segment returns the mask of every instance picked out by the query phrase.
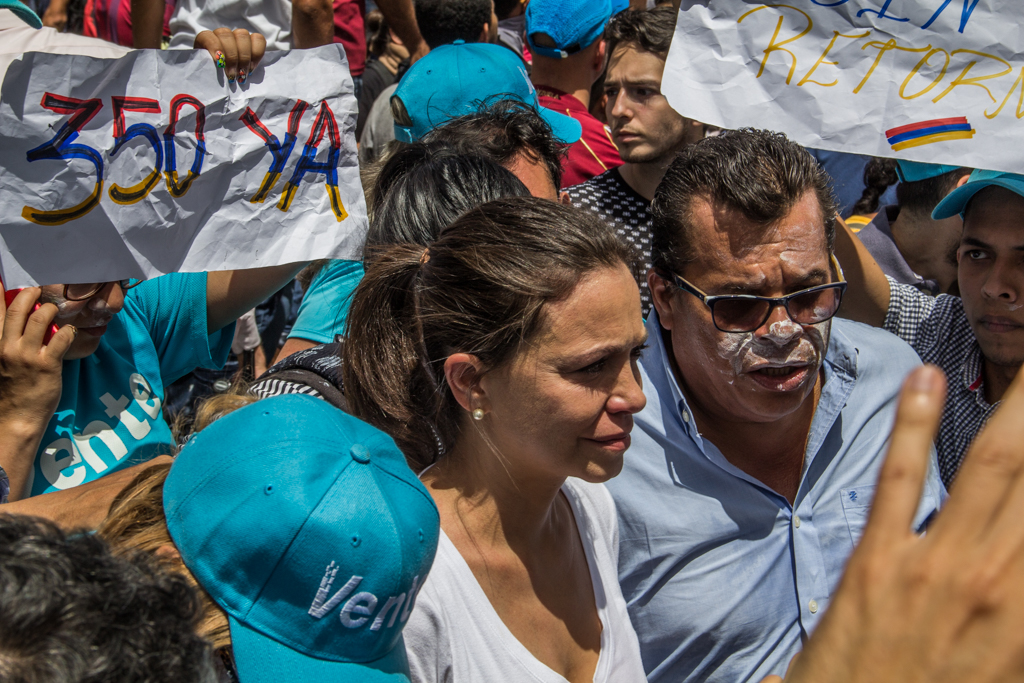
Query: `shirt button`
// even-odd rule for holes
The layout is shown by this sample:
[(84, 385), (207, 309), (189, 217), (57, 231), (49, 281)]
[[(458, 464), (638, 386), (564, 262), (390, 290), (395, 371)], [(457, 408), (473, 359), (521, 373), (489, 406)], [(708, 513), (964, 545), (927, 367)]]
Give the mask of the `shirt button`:
[(809, 611), (813, 614), (817, 613), (818, 607), (818, 603), (813, 598), (809, 603)]
[(800, 528), (801, 524), (801, 520), (798, 516), (794, 516), (793, 521), (794, 527), (796, 528)]
[(682, 414), (682, 418), (684, 422), (685, 423), (689, 423), (690, 419), (690, 418), (689, 414), (685, 411), (683, 411)]

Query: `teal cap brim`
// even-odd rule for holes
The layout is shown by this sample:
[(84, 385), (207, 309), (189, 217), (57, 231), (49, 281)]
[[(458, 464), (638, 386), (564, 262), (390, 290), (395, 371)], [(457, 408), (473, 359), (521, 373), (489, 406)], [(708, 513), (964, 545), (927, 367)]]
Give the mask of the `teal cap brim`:
[(944, 165), (904, 160), (898, 160), (896, 171), (901, 182), (916, 182), (939, 176), (944, 174), (961, 168), (960, 166)]
[(229, 622), (235, 665), (240, 683), (307, 683), (311, 681), (344, 681), (348, 683), (410, 683), (409, 668), (403, 639), (399, 639), (398, 643), (387, 656), (372, 662), (358, 663), (331, 661), (315, 658), (297, 651), (263, 634), (248, 627), (229, 615)]
[(28, 7), (17, 0), (0, 0), (0, 9), (6, 9), (10, 10), (33, 28), (37, 29), (41, 29), (43, 25), (37, 14)]
[(580, 122), (571, 117), (546, 108), (537, 103), (536, 109), (540, 115), (549, 125), (555, 138), (560, 142), (566, 144), (571, 144), (576, 142), (581, 138), (582, 132), (582, 127)]
[(968, 182), (948, 194), (935, 208), (932, 213), (932, 218), (938, 220), (948, 218), (958, 214), (963, 217), (970, 200), (980, 191), (988, 187), (995, 186), (1002, 187), (1024, 197), (1024, 176), (1015, 174), (976, 170), (972, 173)]

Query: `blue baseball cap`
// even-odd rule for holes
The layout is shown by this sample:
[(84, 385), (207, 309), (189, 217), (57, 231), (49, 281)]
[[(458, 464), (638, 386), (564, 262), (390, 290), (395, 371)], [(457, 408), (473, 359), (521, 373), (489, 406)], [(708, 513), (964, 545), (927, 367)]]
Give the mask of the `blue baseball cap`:
[(974, 170), (966, 183), (949, 193), (935, 208), (932, 213), (932, 218), (937, 220), (951, 217), (958, 214), (963, 217), (970, 200), (980, 191), (990, 186), (998, 186), (1012, 191), (1024, 198), (1024, 176), (1016, 174), (995, 171), (979, 170)]
[(405, 683), (410, 675), (401, 632), (434, 558), (439, 532), (439, 515), (433, 500), (409, 467), (393, 440), (378, 430), (314, 397), (286, 395), (262, 400), (220, 418), (189, 440), (175, 460), (164, 485), (163, 500), (168, 529), (185, 565), (228, 616), (235, 662), (241, 683), (281, 683), (332, 680), (366, 683)]
[(6, 9), (10, 10), (33, 28), (37, 29), (41, 29), (43, 25), (37, 14), (27, 6), (17, 0), (0, 0), (0, 9)]
[[(601, 37), (606, 24), (613, 14), (613, 4), (611, 0), (531, 0), (526, 9), (526, 26), (527, 38), (531, 51), (537, 54), (555, 59), (566, 58), (588, 47)], [(553, 45), (538, 45), (534, 36), (539, 34), (544, 34), (553, 41)]]
[(939, 176), (952, 171), (958, 170), (961, 166), (944, 165), (904, 160), (897, 160), (897, 165), (896, 172), (901, 182), (916, 182)]
[(456, 117), (476, 112), (481, 106), (505, 99), (515, 99), (531, 106), (549, 124), (556, 139), (565, 144), (576, 142), (582, 134), (581, 124), (574, 119), (541, 106), (536, 91), (520, 59), (513, 51), (497, 45), (481, 43), (466, 44), (459, 39), (456, 43), (435, 48), (415, 63), (403, 77), (391, 100), (392, 110), (396, 114), (395, 139), (406, 142), (414, 142), (433, 129)]

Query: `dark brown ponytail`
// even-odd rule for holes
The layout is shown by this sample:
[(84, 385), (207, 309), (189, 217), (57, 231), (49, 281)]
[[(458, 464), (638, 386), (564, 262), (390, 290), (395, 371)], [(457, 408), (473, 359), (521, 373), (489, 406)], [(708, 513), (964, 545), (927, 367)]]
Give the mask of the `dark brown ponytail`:
[(590, 271), (632, 263), (632, 254), (605, 223), (589, 212), (530, 197), (492, 201), (466, 213), (440, 234), (425, 256), (421, 245), (395, 245), (368, 263), (367, 273), (355, 293), (348, 319), (343, 361), (346, 395), (353, 414), (392, 435), (415, 469), (426, 467), (453, 446), (465, 415), (445, 382), (444, 362), (453, 352), (473, 353), (489, 371), (510, 360), (537, 331), (544, 304), (567, 296)]

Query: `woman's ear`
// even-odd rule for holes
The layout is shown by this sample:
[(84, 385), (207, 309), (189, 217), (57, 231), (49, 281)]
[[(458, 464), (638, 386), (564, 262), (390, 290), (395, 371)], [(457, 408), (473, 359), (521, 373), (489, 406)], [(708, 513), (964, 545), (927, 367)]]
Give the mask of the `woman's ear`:
[(470, 411), (479, 406), (479, 402), (483, 395), (479, 381), (483, 373), (483, 365), (475, 355), (463, 353), (456, 353), (447, 358), (444, 365), (446, 379), (455, 399), (463, 409)]

